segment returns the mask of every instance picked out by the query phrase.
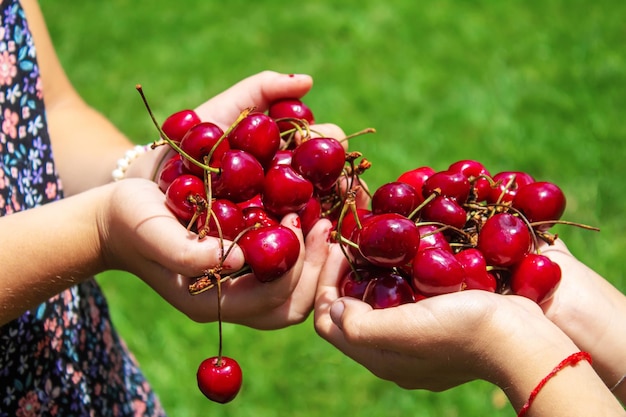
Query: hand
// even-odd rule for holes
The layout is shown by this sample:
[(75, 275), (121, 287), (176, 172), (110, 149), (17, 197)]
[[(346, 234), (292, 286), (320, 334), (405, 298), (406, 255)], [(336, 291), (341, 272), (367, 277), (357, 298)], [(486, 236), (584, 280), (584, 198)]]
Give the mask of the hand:
[(558, 263), (562, 271), (562, 279), (552, 299), (542, 305), (545, 315), (562, 329), (581, 349), (589, 351), (594, 359), (594, 367), (610, 388), (626, 373), (626, 355), (624, 348), (626, 344), (626, 297), (605, 279), (573, 256), (562, 240), (558, 239), (553, 246), (542, 245), (540, 249), (542, 253)]
[[(484, 379), (504, 387), (525, 375), (518, 375), (520, 367), (526, 369), (535, 361), (543, 362), (543, 369), (537, 372), (536, 378), (577, 348), (558, 329), (544, 317), (540, 308), (530, 300), (516, 296), (507, 296), (481, 291), (466, 291), (429, 298), (413, 304), (406, 304), (394, 308), (374, 310), (367, 304), (356, 299), (340, 298), (337, 285), (341, 276), (347, 269), (345, 258), (338, 246), (334, 244), (322, 271), (315, 304), (315, 327), (321, 336), (377, 376), (409, 389), (444, 390), (475, 379)], [(526, 395), (532, 388), (532, 379), (528, 386), (521, 386), (520, 395)], [(553, 355), (543, 350), (547, 346), (558, 346)]]
[[(126, 270), (140, 277), (172, 305), (193, 319), (202, 322), (217, 320), (217, 298), (215, 289), (196, 295), (190, 295), (188, 288), (194, 277), (219, 264), (222, 251), (218, 239), (209, 237), (198, 241), (198, 236), (187, 231), (163, 204), (163, 194), (153, 182), (137, 179), (128, 179), (108, 186), (112, 191), (107, 198), (108, 204), (103, 206), (98, 222), (103, 248), (104, 263), (108, 269)], [(283, 219), (281, 223), (295, 231), (301, 243), (301, 253), (296, 265), (285, 275), (270, 283), (262, 283), (250, 274), (223, 282), (222, 316), (224, 320), (263, 329), (278, 328), (303, 321), (311, 311), (318, 276), (328, 250), (327, 238), (331, 225), (327, 220), (319, 221), (309, 233), (305, 245), (297, 216), (291, 213)], [(243, 255), (239, 248), (235, 247), (224, 262), (225, 274), (240, 269), (244, 262)], [(226, 248), (231, 243), (225, 242)]]
[[(218, 319), (215, 290), (193, 296), (188, 293), (188, 285), (203, 271), (218, 265), (220, 252), (218, 239), (208, 237), (197, 243), (197, 237), (191, 235), (164, 209), (162, 193), (154, 194), (154, 187), (142, 183), (143, 192), (151, 192), (151, 198), (142, 197), (142, 212), (122, 213), (118, 210), (117, 215), (126, 216), (123, 224), (132, 226), (129, 230), (140, 229), (132, 224), (142, 216), (148, 220), (140, 224), (146, 229), (150, 228), (150, 238), (141, 240), (141, 236), (128, 236), (124, 239), (120, 239), (121, 247), (113, 250), (117, 256), (128, 257), (122, 268), (139, 275), (173, 305), (197, 321), (213, 321)], [(311, 311), (319, 273), (328, 249), (326, 240), (330, 229), (330, 221), (320, 221), (309, 234), (305, 245), (301, 230), (295, 226), (297, 217), (293, 214), (282, 219), (282, 223), (295, 231), (301, 242), (301, 255), (296, 265), (284, 276), (270, 283), (260, 283), (250, 275), (227, 281), (223, 284), (222, 315), (223, 320), (260, 328), (277, 328), (303, 321)], [(211, 121), (226, 129), (247, 107), (254, 107), (259, 111), (265, 111), (270, 103), (280, 98), (301, 97), (309, 91), (312, 85), (312, 78), (306, 75), (288, 75), (265, 71), (242, 81), (198, 107), (196, 111), (202, 120)], [(333, 124), (315, 125), (316, 132), (339, 139), (346, 136), (339, 127)], [(231, 253), (226, 263), (227, 270), (233, 271), (243, 266), (243, 255), (238, 248)], [(135, 240), (135, 248), (148, 248), (138, 255), (155, 254), (150, 263), (133, 263), (142, 256), (127, 256), (135, 251), (127, 246)], [(129, 187), (119, 191), (119, 201), (136, 201), (137, 189)], [(156, 220), (164, 223), (166, 218), (169, 224), (161, 226)], [(119, 206), (127, 209), (128, 202)], [(120, 227), (119, 235), (123, 234), (124, 228)], [(187, 259), (180, 259), (181, 253)]]

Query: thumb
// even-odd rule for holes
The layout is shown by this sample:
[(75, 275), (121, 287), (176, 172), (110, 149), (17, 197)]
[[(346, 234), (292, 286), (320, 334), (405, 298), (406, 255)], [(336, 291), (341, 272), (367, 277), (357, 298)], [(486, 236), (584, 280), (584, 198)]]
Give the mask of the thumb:
[(334, 324), (343, 331), (345, 327), (345, 324), (357, 318), (361, 317), (373, 308), (366, 303), (356, 299), (351, 299), (347, 297), (344, 297), (333, 302), (330, 309), (330, 316)]
[(199, 106), (196, 110), (201, 119), (228, 126), (234, 121), (245, 108), (254, 107), (259, 111), (265, 111), (273, 101), (284, 98), (302, 98), (311, 88), (314, 82), (309, 75), (301, 74), (285, 74), (272, 71), (264, 71), (244, 79), (218, 95)]

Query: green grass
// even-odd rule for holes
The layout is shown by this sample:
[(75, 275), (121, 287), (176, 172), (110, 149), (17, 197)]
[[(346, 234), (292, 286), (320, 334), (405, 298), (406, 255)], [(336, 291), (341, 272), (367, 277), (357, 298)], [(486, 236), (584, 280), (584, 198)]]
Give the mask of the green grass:
[[(569, 199), (565, 219), (601, 227), (600, 234), (564, 226), (557, 229), (574, 252), (624, 291), (625, 285), (626, 226), (622, 214), (626, 205), (626, 124), (622, 123), (626, 106), (626, 25), (626, 3), (603, 0), (588, 2), (579, 0), (509, 1), (438, 1), (434, 2), (358, 0), (293, 2), (281, 1), (252, 2), (243, 0), (173, 2), (162, 0), (88, 2), (41, 0), (60, 56), (79, 92), (137, 142), (148, 142), (156, 134), (133, 86), (142, 83), (160, 120), (180, 108), (193, 106), (247, 76), (265, 69), (312, 74), (316, 84), (306, 99), (320, 121), (334, 121), (349, 133), (373, 126), (379, 133), (354, 140), (350, 148), (361, 151), (374, 165), (365, 178), (374, 187), (397, 177), (403, 171), (423, 164), (442, 169), (457, 159), (479, 159), (493, 172), (515, 168), (561, 185)], [(508, 416), (515, 415), (508, 404), (502, 405), (500, 392), (484, 382), (475, 382), (441, 393), (405, 391), (377, 379), (317, 337), (310, 322), (272, 333), (225, 325), (225, 350), (240, 361), (245, 373), (245, 385), (237, 400), (222, 407), (206, 401), (195, 387), (195, 369), (201, 360), (217, 351), (217, 326), (194, 324), (162, 301), (133, 276), (110, 272), (99, 277), (113, 308), (115, 324), (135, 353), (172, 416), (223, 416)]]

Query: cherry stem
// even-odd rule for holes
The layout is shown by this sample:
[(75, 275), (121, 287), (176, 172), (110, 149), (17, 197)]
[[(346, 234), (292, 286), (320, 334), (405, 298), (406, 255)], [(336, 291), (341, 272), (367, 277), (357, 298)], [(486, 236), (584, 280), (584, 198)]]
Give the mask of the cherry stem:
[(222, 329), (221, 306), (221, 280), (218, 274), (217, 279), (217, 309), (218, 331), (219, 338), (218, 342), (219, 344), (218, 351), (218, 355), (217, 366), (221, 366), (222, 360), (222, 352), (223, 344)]
[(355, 137), (371, 133), (376, 133), (376, 129), (374, 128), (365, 128), (365, 129), (355, 132), (339, 140), (339, 142), (344, 142)]

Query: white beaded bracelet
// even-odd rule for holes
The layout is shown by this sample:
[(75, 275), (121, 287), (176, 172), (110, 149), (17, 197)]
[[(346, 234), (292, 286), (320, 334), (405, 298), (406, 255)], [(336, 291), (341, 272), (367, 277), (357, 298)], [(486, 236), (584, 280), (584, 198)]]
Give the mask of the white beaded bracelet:
[(119, 159), (117, 162), (117, 167), (112, 172), (112, 177), (114, 181), (118, 181), (124, 179), (127, 171), (133, 161), (138, 157), (146, 152), (151, 149), (151, 145), (138, 145), (133, 148), (127, 151), (126, 152), (123, 158)]

